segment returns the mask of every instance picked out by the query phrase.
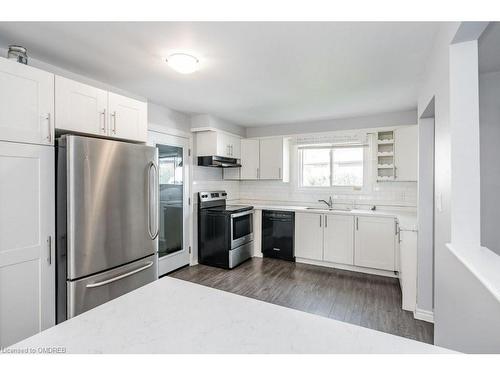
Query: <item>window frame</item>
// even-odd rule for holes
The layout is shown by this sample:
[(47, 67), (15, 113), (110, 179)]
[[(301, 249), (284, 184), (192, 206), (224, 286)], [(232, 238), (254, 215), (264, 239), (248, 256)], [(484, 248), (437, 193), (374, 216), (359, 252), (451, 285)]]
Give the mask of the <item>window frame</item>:
[[(320, 190), (335, 189), (349, 189), (362, 190), (365, 186), (365, 145), (361, 144), (330, 145), (322, 144), (324, 145), (317, 144), (319, 145), (306, 145), (297, 147), (298, 155), (298, 188), (307, 190), (316, 189)], [(361, 185), (333, 185), (334, 173), (334, 169), (333, 150), (341, 148), (358, 148), (362, 149), (362, 172)], [(310, 150), (313, 149), (329, 149), (330, 181), (329, 186), (305, 186), (303, 183), (303, 169), (304, 165), (303, 160), (303, 150)]]

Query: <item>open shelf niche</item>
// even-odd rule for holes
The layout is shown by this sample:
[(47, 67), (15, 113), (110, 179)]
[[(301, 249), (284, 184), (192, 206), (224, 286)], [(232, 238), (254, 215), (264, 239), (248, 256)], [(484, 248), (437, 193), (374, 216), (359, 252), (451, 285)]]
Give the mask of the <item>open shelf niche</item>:
[(395, 181), (394, 153), (394, 131), (383, 131), (377, 133), (377, 181), (381, 182), (384, 181)]

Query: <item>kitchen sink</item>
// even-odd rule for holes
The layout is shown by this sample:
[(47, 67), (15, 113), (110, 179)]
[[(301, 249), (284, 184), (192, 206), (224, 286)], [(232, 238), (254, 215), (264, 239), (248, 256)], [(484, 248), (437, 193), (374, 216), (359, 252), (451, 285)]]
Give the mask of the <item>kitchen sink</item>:
[(337, 211), (348, 212), (352, 211), (352, 209), (334, 208), (328, 208), (310, 207), (306, 207), (307, 210), (311, 210), (328, 211)]

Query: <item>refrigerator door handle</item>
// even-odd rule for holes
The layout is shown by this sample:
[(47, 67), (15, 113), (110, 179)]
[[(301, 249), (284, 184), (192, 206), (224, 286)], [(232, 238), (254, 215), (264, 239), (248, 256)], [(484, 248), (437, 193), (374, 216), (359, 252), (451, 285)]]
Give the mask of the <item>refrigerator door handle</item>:
[(135, 274), (149, 268), (154, 264), (150, 261), (145, 265), (134, 270), (128, 272), (109, 279), (102, 281), (86, 285), (86, 288), (93, 288), (102, 286), (117, 281)]
[[(148, 170), (148, 232), (151, 239), (153, 240), (157, 237), (159, 232), (158, 215), (158, 211), (157, 192), (158, 186), (157, 175), (158, 171), (156, 166), (154, 162), (150, 162)], [(151, 171), (154, 170), (153, 177)], [(153, 230), (153, 223), (155, 228), (153, 232)]]

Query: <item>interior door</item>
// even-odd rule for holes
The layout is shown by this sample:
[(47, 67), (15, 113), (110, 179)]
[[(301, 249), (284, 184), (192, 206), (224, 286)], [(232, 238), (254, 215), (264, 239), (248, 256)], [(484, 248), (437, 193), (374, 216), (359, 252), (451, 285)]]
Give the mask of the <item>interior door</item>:
[(54, 240), (55, 225), (54, 162), (54, 147), (0, 142), (0, 316), (0, 347), (6, 347), (54, 325), (55, 321), (55, 263)]
[(150, 131), (148, 134), (149, 144), (158, 148), (159, 174), (159, 216), (160, 228), (158, 238), (158, 275), (162, 276), (174, 270), (189, 264), (190, 260), (189, 247), (189, 183), (188, 179), (190, 162), (188, 152), (190, 142), (187, 138)]

